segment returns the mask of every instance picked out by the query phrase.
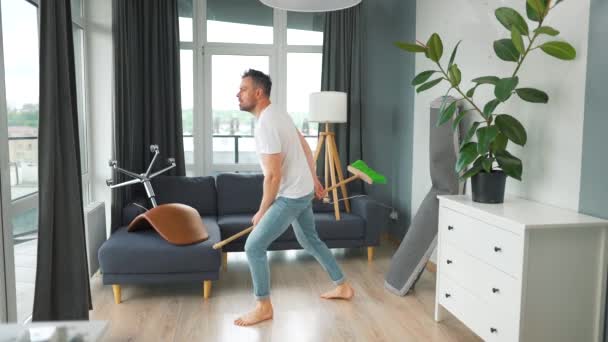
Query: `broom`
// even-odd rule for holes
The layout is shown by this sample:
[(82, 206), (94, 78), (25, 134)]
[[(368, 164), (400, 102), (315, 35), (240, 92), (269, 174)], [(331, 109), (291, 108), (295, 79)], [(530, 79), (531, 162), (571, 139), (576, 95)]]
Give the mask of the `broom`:
[[(358, 160), (346, 167), (348, 171), (354, 175), (338, 183), (331, 187), (326, 189), (327, 192), (331, 191), (343, 185), (358, 179), (360, 179), (369, 184), (386, 184), (386, 177), (372, 169), (364, 162), (362, 160)], [(252, 226), (232, 236), (213, 245), (213, 249), (221, 249), (225, 245), (239, 238), (240, 237), (249, 233), (253, 230), (254, 226)]]

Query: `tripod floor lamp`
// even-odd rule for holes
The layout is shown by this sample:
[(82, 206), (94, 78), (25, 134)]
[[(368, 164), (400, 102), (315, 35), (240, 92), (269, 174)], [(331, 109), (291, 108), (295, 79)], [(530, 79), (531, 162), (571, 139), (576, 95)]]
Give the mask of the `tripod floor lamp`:
[[(320, 154), (323, 146), (325, 144), (324, 174), (325, 188), (329, 188), (343, 181), (344, 179), (342, 168), (335, 139), (335, 133), (330, 130), (330, 123), (347, 123), (347, 94), (343, 92), (325, 91), (310, 94), (309, 111), (309, 121), (314, 122), (325, 123), (324, 131), (319, 134), (319, 141), (314, 156), (315, 164)], [(334, 208), (336, 220), (340, 220), (340, 214), (338, 196), (338, 189), (334, 188), (331, 192), (333, 197)], [(350, 213), (350, 205), (346, 187), (344, 184), (339, 187), (342, 193), (346, 211)]]

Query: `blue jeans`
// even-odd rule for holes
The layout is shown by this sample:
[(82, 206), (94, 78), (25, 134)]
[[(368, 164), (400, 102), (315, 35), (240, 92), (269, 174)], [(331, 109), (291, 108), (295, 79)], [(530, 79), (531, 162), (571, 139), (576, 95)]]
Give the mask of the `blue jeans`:
[(248, 260), (252, 278), (255, 298), (259, 300), (268, 298), (270, 294), (270, 272), (266, 252), (270, 244), (286, 231), (291, 223), (296, 237), (301, 246), (309, 252), (322, 266), (336, 285), (343, 283), (345, 279), (333, 255), (325, 244), (319, 238), (316, 230), (311, 202), (314, 194), (310, 194), (303, 197), (294, 199), (282, 197), (277, 198), (248, 237), (245, 246), (245, 250)]

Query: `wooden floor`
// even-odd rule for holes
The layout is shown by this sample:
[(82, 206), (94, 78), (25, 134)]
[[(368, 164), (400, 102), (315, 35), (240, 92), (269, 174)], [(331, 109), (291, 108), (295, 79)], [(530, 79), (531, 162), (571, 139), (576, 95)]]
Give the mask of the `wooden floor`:
[(123, 304), (114, 304), (111, 286), (103, 286), (100, 275), (96, 275), (91, 282), (94, 309), (91, 313), (91, 319), (110, 320), (109, 327), (104, 338), (109, 341), (368, 341), (480, 341), (478, 337), (452, 316), (440, 323), (435, 323), (433, 317), (435, 286), (435, 275), (426, 271), (412, 294), (404, 297), (395, 296), (384, 288), (384, 276), (395, 248), (390, 242), (385, 242), (382, 247), (376, 249), (375, 262), (368, 264), (364, 249), (332, 250), (356, 292), (353, 302), (321, 300), (318, 295), (333, 287), (327, 275), (315, 260), (303, 251), (269, 252), (272, 277), (272, 298), (275, 314), (274, 319), (253, 327), (235, 327), (232, 322), (239, 314), (251, 308), (254, 302), (249, 271), (244, 253), (229, 253), (228, 271), (222, 273), (219, 281), (214, 282), (210, 300), (202, 299), (202, 285), (140, 286), (122, 286)]

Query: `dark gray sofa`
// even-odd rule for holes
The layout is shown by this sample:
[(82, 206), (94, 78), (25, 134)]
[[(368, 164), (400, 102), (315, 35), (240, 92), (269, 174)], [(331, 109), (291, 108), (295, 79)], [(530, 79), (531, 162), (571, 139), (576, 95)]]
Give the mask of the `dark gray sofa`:
[[(250, 226), (252, 217), (259, 207), (263, 190), (263, 176), (259, 174), (247, 174), (227, 173), (212, 177), (158, 177), (152, 180), (158, 204), (171, 203), (183, 203), (198, 210), (209, 232), (209, 240), (188, 246), (176, 246), (167, 242), (151, 229), (129, 233), (126, 229), (127, 224), (144, 210), (132, 203), (123, 209), (123, 226), (115, 230), (99, 250), (98, 254), (104, 284), (112, 284), (117, 304), (121, 302), (120, 284), (141, 284), (179, 282), (202, 282), (204, 297), (210, 296), (211, 281), (218, 279), (221, 262), (226, 267), (228, 252), (244, 251), (246, 236), (236, 240), (225, 246), (222, 252), (211, 249), (212, 245)], [(313, 206), (317, 228), (320, 238), (331, 248), (368, 247), (368, 261), (373, 259), (373, 248), (379, 244), (380, 229), (385, 222), (385, 211), (378, 203), (366, 196), (351, 199), (351, 213), (345, 213), (342, 205), (341, 221), (336, 221), (332, 206), (315, 200)], [(301, 249), (291, 227), (268, 248), (272, 250)]]

